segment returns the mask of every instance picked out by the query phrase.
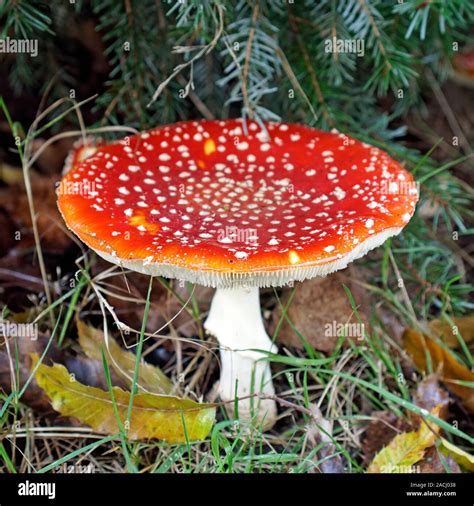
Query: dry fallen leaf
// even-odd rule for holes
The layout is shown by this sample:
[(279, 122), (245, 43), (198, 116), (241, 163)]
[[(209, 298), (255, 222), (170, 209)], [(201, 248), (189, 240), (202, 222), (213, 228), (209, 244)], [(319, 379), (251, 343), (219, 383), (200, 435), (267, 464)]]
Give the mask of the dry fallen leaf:
[(2, 257), (8, 253), (15, 245), (15, 233), (17, 228), (14, 223), (10, 216), (4, 209), (0, 207), (0, 230), (2, 230), (0, 237), (0, 257)]
[[(76, 355), (74, 356), (67, 356), (62, 362), (71, 374), (74, 374), (77, 380), (86, 385), (103, 389), (107, 389), (107, 383), (104, 372), (103, 364), (101, 360), (96, 360), (81, 356)], [(126, 388), (127, 384), (122, 375), (118, 375), (114, 370), (110, 370), (110, 375), (111, 381), (113, 386), (117, 386), (122, 388)]]
[[(106, 346), (104, 333), (100, 330), (92, 327), (77, 319), (77, 326), (80, 345), (88, 357), (97, 360), (101, 360), (101, 351), (103, 346), (109, 362), (118, 374), (122, 374), (128, 381), (130, 386), (134, 374), (136, 357), (133, 353), (122, 349), (114, 339), (110, 335)], [(142, 360), (139, 367), (138, 386), (151, 393), (168, 394), (172, 392), (173, 388), (173, 384), (159, 368), (147, 363)]]
[[(315, 278), (298, 285), (292, 301), (289, 306), (286, 314), (301, 335), (317, 350), (330, 353), (334, 350), (345, 325), (350, 329), (359, 322), (355, 315), (343, 286), (345, 284), (349, 287), (357, 304), (365, 304), (366, 294), (355, 283), (351, 283), (346, 273), (336, 273), (324, 278)], [(289, 323), (284, 318), (278, 333), (277, 340), (285, 345), (300, 348), (304, 347), (301, 340)], [(278, 326), (282, 315), (281, 307), (285, 308), (291, 296), (291, 289), (284, 292), (280, 299), (280, 303), (273, 313), (270, 328), (270, 336), (274, 333)], [(346, 332), (347, 335), (356, 341), (364, 336), (359, 332), (354, 336), (350, 336), (351, 332)], [(364, 312), (361, 308), (358, 315), (365, 321)], [(353, 268), (348, 272), (354, 272)]]
[(371, 413), (373, 420), (367, 425), (362, 442), (362, 446), (364, 454), (364, 460), (366, 464), (370, 463), (376, 454), (393, 439), (396, 435), (413, 429), (409, 421), (398, 417), (394, 412), (387, 411), (375, 411)]
[(441, 437), (440, 449), (443, 454), (451, 456), (455, 462), (463, 468), (470, 472), (474, 472), (474, 456), (466, 452), (452, 443)]
[[(72, 241), (66, 232), (65, 228), (56, 204), (56, 191), (57, 176), (45, 176), (39, 175), (31, 178), (31, 182), (34, 199), (36, 222), (41, 239), (41, 243), (45, 251), (59, 253), (63, 253), (65, 249), (71, 245)], [(8, 212), (10, 216), (17, 224), (17, 229), (24, 229), (23, 234), (31, 234), (31, 217), (28, 199), (24, 187), (20, 184), (14, 184), (6, 188), (0, 189), (0, 199), (2, 207)]]
[(453, 317), (452, 319), (454, 327), (449, 324), (450, 323), (443, 319), (432, 320), (428, 325), (431, 331), (442, 339), (449, 347), (456, 348), (460, 347), (459, 336), (467, 343), (471, 342), (474, 338), (474, 316), (467, 316), (465, 317)]
[[(215, 407), (210, 404), (200, 404), (190, 400), (151, 394), (136, 394), (133, 399), (133, 407), (127, 435), (129, 439), (141, 439), (156, 438), (172, 443), (180, 443), (204, 439), (211, 430), (215, 416)], [(38, 384), (47, 394), (51, 400), (53, 408), (64, 416), (71, 416), (90, 426), (100, 433), (111, 434), (119, 434), (119, 428), (113, 403), (109, 392), (93, 387), (88, 387), (75, 380), (64, 366), (56, 364), (51, 367), (41, 364), (37, 365), (38, 358), (36, 354), (32, 359), (37, 366), (35, 377)], [(115, 386), (112, 390), (118, 415), (123, 426), (127, 418), (130, 394)]]
[[(413, 465), (422, 460), (425, 455), (426, 450), (435, 444), (439, 430), (438, 426), (434, 424), (427, 425), (423, 420), (419, 429), (415, 431), (402, 433), (394, 437), (391, 442), (376, 455), (367, 469), (367, 473), (408, 473), (413, 472)], [(431, 411), (433, 415), (438, 416), (441, 407), (438, 407)]]
[[(0, 162), (0, 181), (7, 185), (18, 184), (23, 184), (24, 178), (23, 172), (21, 167), (16, 166), (12, 166), (4, 162)], [(30, 174), (35, 175), (35, 172), (32, 168)]]
[(448, 392), (441, 387), (439, 383), (439, 374), (430, 374), (423, 379), (418, 385), (413, 399), (414, 404), (428, 411), (430, 411), (439, 406), (441, 407), (439, 417), (445, 420), (447, 418), (448, 410), (448, 406), (450, 401)]
[(459, 466), (453, 458), (449, 455), (442, 455), (439, 450), (434, 446), (427, 450), (423, 460), (419, 464), (419, 473), (431, 474), (434, 473), (461, 473)]
[(413, 329), (407, 329), (403, 335), (404, 346), (413, 359), (417, 367), (424, 372), (428, 372), (426, 352), (430, 358), (433, 370), (439, 373), (441, 381), (445, 384), (448, 389), (461, 398), (464, 404), (470, 411), (474, 411), (474, 389), (454, 382), (458, 380), (470, 382), (474, 382), (474, 373), (455, 359), (455, 357), (446, 349), (437, 344), (432, 338), (428, 337)]

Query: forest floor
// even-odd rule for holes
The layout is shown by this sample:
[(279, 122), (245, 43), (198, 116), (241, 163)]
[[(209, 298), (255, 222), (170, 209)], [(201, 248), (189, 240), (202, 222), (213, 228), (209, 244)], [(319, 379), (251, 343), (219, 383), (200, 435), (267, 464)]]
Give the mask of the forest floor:
[[(458, 472), (474, 470), (472, 453), (474, 429), (473, 322), (471, 299), (473, 276), (472, 242), (467, 235), (434, 223), (451, 203), (426, 200), (418, 206), (415, 228), (422, 222), (438, 242), (426, 242), (425, 263), (412, 264), (413, 256), (420, 257), (419, 246), (402, 237), (390, 241), (340, 273), (283, 288), (261, 290), (261, 305), (267, 330), (279, 347), (279, 354), (270, 357), (279, 412), (277, 424), (268, 432), (229, 419), (223, 406), (219, 404), (213, 429), (204, 441), (172, 444), (150, 439), (125, 441), (121, 434), (110, 436), (98, 433), (73, 417), (63, 417), (52, 409), (50, 399), (34, 380), (22, 389), (31, 374), (31, 353), (45, 354), (45, 362), (63, 364), (81, 383), (108, 391), (109, 382), (123, 387), (123, 379), (114, 371), (105, 371), (100, 357), (88, 357), (79, 341), (78, 321), (87, 323), (90, 332), (102, 333), (106, 320), (111, 339), (132, 350), (141, 335), (145, 362), (162, 370), (172, 383), (175, 393), (197, 401), (216, 401), (214, 385), (220, 373), (217, 343), (202, 328), (214, 290), (156, 278), (148, 299), (149, 277), (113, 267), (89, 251), (67, 230), (57, 210), (55, 188), (72, 141), (67, 138), (45, 148), (46, 133), (37, 135), (32, 144), (33, 153), (43, 146), (44, 150), (29, 172), (27, 187), (17, 158), (12, 152), (10, 124), (0, 119), (0, 297), (3, 323), (28, 324), (35, 332), (33, 339), (18, 339), (10, 332), (0, 345), (0, 472), (69, 471), (108, 473), (127, 471), (154, 472), (390, 472)], [(474, 92), (449, 82), (441, 91), (447, 99), (441, 105), (433, 95), (425, 116), (415, 113), (407, 119), (408, 135), (399, 141), (424, 153), (436, 146), (431, 156), (441, 164), (459, 157), (459, 150), (446, 140), (456, 135), (446, 118), (445, 103), (453, 110), (464, 133), (468, 132), (467, 146), (472, 145), (474, 118), (464, 111), (465, 104), (473, 103)], [(472, 158), (461, 161), (449, 171), (463, 183), (467, 197), (473, 185)], [(33, 199), (41, 247), (40, 252), (31, 226), (29, 189)], [(340, 336), (336, 328), (347, 323), (356, 324), (357, 335)], [(15, 120), (22, 107), (12, 99), (8, 105)], [(413, 443), (418, 453), (415, 459), (406, 456), (408, 446)], [(472, 229), (472, 215), (465, 215), (465, 229)], [(116, 320), (128, 325), (128, 331), (117, 327)], [(42, 270), (47, 273), (46, 290)], [(432, 435), (426, 438), (426, 426)]]

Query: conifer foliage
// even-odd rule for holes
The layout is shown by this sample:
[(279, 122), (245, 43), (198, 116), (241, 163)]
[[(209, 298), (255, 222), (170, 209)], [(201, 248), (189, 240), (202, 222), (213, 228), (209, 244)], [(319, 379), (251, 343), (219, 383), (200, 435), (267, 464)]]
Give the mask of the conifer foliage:
[[(387, 138), (397, 133), (387, 125), (397, 115), (402, 115), (422, 100), (420, 93), (430, 75), (428, 69), (441, 81), (446, 78), (452, 56), (468, 43), (474, 20), (474, 4), (466, 0), (408, 0), (389, 2), (378, 0), (232, 0), (124, 0), (71, 1), (5, 0), (0, 8), (2, 37), (37, 38), (40, 46), (38, 57), (31, 62), (25, 54), (8, 61), (10, 79), (15, 88), (47, 86), (56, 74), (55, 86), (58, 92), (78, 87), (78, 77), (68, 56), (78, 44), (90, 49), (83, 25), (92, 20), (100, 37), (109, 66), (98, 104), (109, 121), (124, 122), (145, 128), (164, 122), (192, 116), (225, 116), (231, 113), (255, 118), (296, 120), (324, 127), (359, 130), (363, 127)], [(394, 101), (390, 113), (380, 107), (379, 97), (387, 97)]]

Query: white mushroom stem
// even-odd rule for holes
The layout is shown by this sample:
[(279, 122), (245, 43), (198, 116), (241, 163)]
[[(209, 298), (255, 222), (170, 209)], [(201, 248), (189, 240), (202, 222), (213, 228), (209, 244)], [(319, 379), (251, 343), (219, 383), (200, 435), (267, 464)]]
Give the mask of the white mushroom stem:
[[(277, 412), (275, 400), (259, 398), (258, 394), (273, 396), (274, 392), (270, 367), (265, 352), (277, 353), (277, 347), (272, 343), (265, 330), (260, 310), (259, 293), (258, 287), (236, 287), (232, 288), (218, 288), (212, 301), (209, 315), (204, 325), (205, 329), (217, 338), (220, 346), (221, 372), (218, 392), (224, 403), (238, 398), (238, 416), (240, 420), (249, 421), (260, 424), (266, 429), (270, 428), (275, 422)], [(226, 407), (231, 416), (236, 416), (234, 409), (235, 402), (229, 402)]]

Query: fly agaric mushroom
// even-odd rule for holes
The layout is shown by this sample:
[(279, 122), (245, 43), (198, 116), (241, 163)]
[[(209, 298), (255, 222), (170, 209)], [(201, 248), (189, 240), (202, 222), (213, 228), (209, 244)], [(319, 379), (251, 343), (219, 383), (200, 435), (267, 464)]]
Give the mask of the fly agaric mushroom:
[(268, 122), (263, 131), (257, 123), (239, 120), (182, 122), (157, 128), (102, 147), (64, 176), (62, 188), (87, 187), (88, 191), (59, 192), (58, 205), (68, 227), (101, 256), (111, 262), (148, 275), (168, 277), (217, 288), (204, 327), (220, 341), (221, 375), (218, 391), (222, 400), (229, 401), (237, 397), (238, 414), (243, 420), (256, 419), (267, 429), (276, 419), (276, 405), (267, 353), (278, 351), (265, 331), (259, 305), (259, 287), (278, 286), (337, 271), (400, 232), (412, 217), (418, 197), (412, 176), (383, 151), (339, 133), (329, 133), (300, 125)]

